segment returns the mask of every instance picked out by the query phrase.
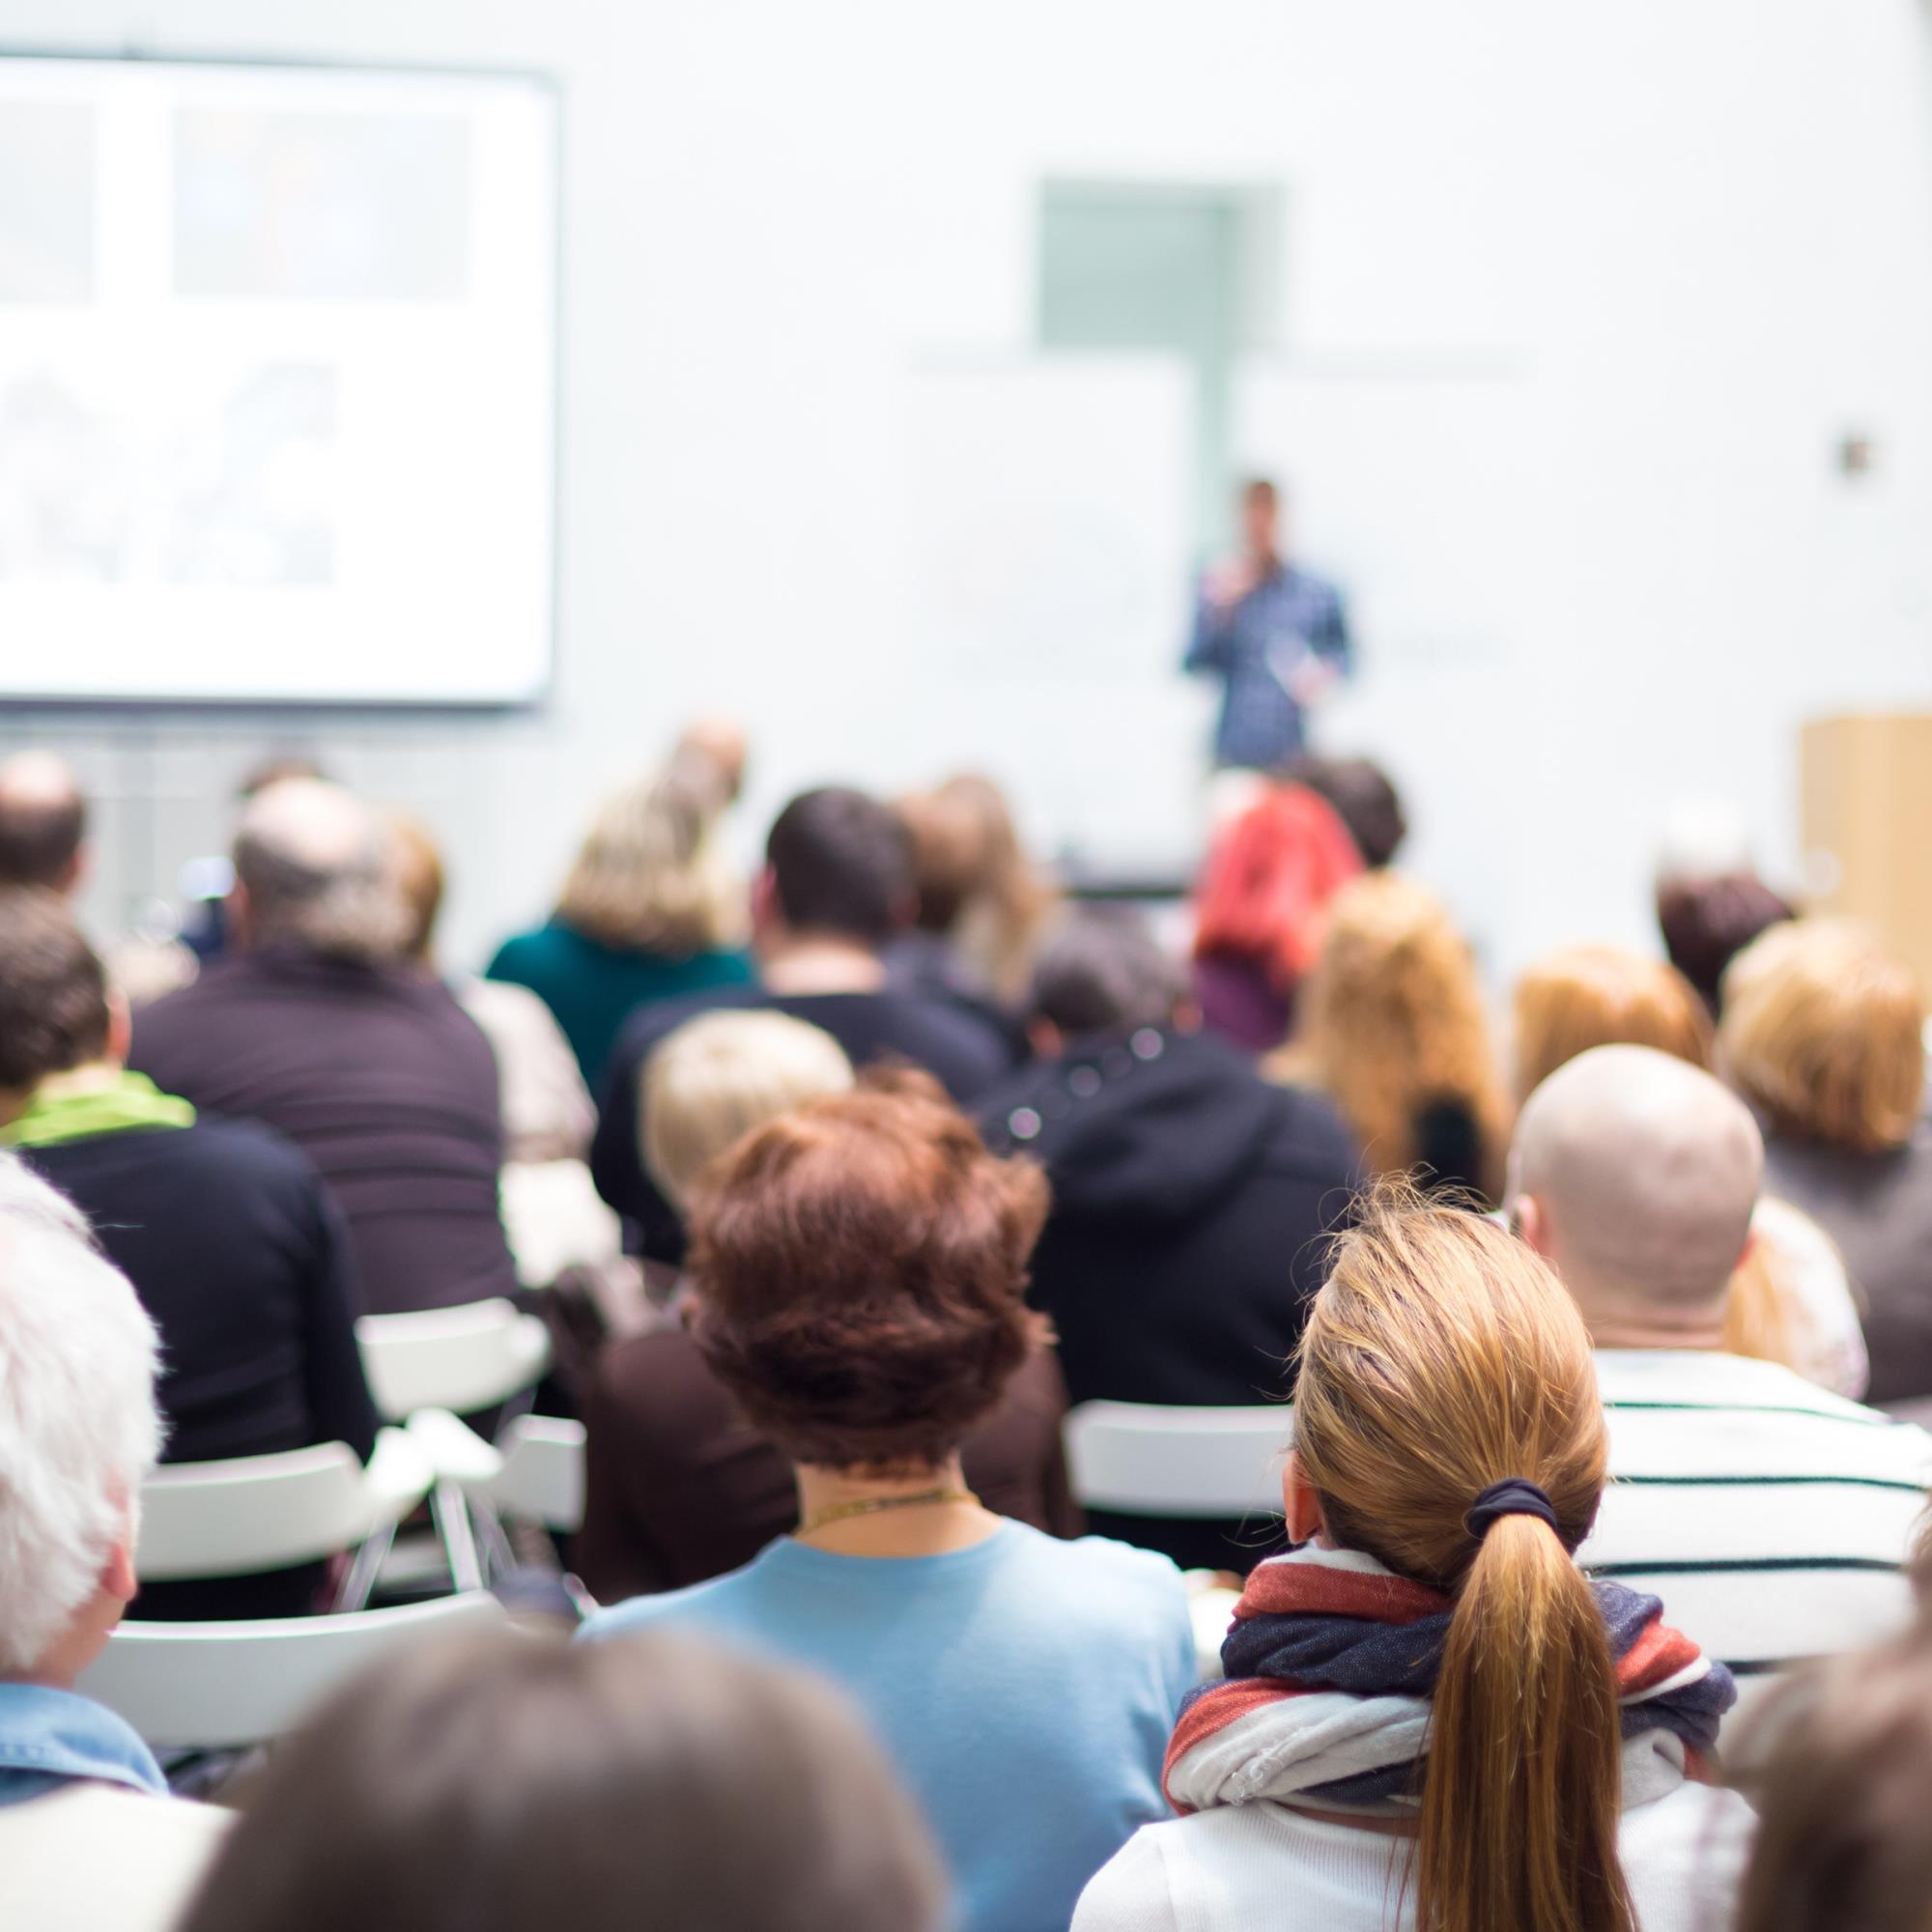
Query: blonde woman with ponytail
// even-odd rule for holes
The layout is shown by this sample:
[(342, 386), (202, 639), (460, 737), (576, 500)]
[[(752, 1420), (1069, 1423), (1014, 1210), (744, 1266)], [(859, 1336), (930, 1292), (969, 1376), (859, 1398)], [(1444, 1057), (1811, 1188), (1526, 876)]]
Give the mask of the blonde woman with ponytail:
[(1747, 1848), (1749, 1814), (1742, 1800), (1708, 1783), (1718, 1721), (1735, 1694), (1727, 1673), (1662, 1622), (1657, 1600), (1584, 1577), (1573, 1556), (1593, 1522), (1605, 1479), (1607, 1445), (1588, 1338), (1574, 1304), (1545, 1262), (1495, 1225), (1385, 1185), (1340, 1245), (1302, 1342), (1284, 1500), (1294, 1548), (1253, 1573), (1222, 1653), (1226, 1676), (1184, 1706), (1166, 1759), (1165, 1791), (1179, 1819), (1142, 1830), (1086, 1889), (1072, 1932), (1699, 1932), (1727, 1923)]

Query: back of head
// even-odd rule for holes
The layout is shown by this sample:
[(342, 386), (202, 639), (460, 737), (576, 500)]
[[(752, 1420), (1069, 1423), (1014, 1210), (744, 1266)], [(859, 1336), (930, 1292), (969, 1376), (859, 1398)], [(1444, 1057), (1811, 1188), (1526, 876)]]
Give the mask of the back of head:
[(51, 753), (33, 751), (16, 754), (0, 765), (0, 886), (38, 887), (63, 893), (72, 889), (77, 880), (87, 817), (86, 798), (67, 764)]
[(105, 972), (63, 901), (51, 894), (35, 890), (0, 890), (0, 1094), (25, 1096), (49, 1075), (69, 1070), (100, 1057), (106, 1046), (111, 1023)]
[[(1572, 1555), (1593, 1524), (1605, 1477), (1608, 1447), (1589, 1344), (1575, 1307), (1546, 1264), (1492, 1223), (1384, 1187), (1337, 1247), (1330, 1278), (1316, 1299), (1300, 1349), (1293, 1449), (1334, 1540), (1453, 1597), (1455, 1605), (1435, 1695), (1423, 1797), (1415, 1919), (1422, 1932), (1487, 1932), (1505, 1925), (1548, 1932), (1630, 1932), (1634, 1922), (1616, 1857), (1621, 1780), (1616, 1678), (1602, 1612)], [(1556, 1528), (1530, 1515), (1504, 1515), (1472, 1529), (1469, 1513), (1486, 1489), (1515, 1479), (1535, 1485), (1548, 1499)]]
[(322, 780), (291, 777), (270, 784), (247, 801), (238, 825), (234, 852), (237, 880), (245, 897), (245, 927), (250, 946), (293, 941), (323, 954), (363, 959), (399, 957), (410, 926), (389, 861), (385, 829), (378, 814), (347, 790)]
[(128, 1282), (96, 1249), (75, 1208), (10, 1154), (0, 1153), (0, 1678), (31, 1671), (97, 1591), (103, 1564), (127, 1531), (141, 1484), (158, 1452), (160, 1430), (154, 1393), (156, 1349), (154, 1327)]
[(1796, 1714), (1779, 1729), (1772, 1755), (1749, 1786), (1761, 1817), (1737, 1921), (1738, 1932), (1921, 1932), (1932, 1926), (1932, 1833), (1925, 1829), (1926, 1793), (1932, 1789), (1932, 1626), (1922, 1621), (1913, 1631), (1875, 1650), (1835, 1661), (1789, 1695)]
[(1385, 770), (1366, 757), (1332, 758), (1310, 755), (1295, 762), (1288, 776), (1322, 798), (1332, 807), (1347, 828), (1365, 866), (1377, 870), (1390, 864), (1406, 836), (1407, 824), (1399, 793)]
[(1621, 1043), (1648, 1046), (1706, 1068), (1711, 1065), (1713, 1039), (1709, 1014), (1694, 988), (1673, 966), (1606, 944), (1564, 948), (1537, 962), (1518, 979), (1513, 1000), (1515, 1084), (1519, 1103), (1563, 1064), (1595, 1046)]
[(791, 930), (830, 935), (875, 946), (911, 916), (916, 899), (911, 842), (902, 824), (890, 808), (864, 793), (846, 787), (826, 787), (802, 793), (786, 806), (770, 830), (766, 853), (779, 911)]
[(672, 1031), (651, 1051), (641, 1071), (641, 1154), (648, 1173), (668, 1201), (681, 1206), (700, 1172), (747, 1133), (810, 1100), (849, 1091), (855, 1081), (850, 1062), (837, 1040), (820, 1029), (781, 1012), (726, 1010), (699, 1014)]
[(1769, 928), (1795, 916), (1795, 908), (1747, 869), (1691, 875), (1674, 874), (1659, 879), (1656, 899), (1659, 924), (1669, 961), (1692, 984), (1714, 1012), (1719, 1009), (1724, 973), (1737, 954)]
[(1089, 911), (1067, 920), (1040, 945), (1035, 959), (1027, 1004), (1030, 1017), (1046, 1022), (1066, 1037), (1170, 1024), (1187, 990), (1181, 968), (1153, 937), (1144, 919), (1133, 913)]
[(600, 808), (573, 862), (554, 911), (558, 920), (578, 932), (611, 947), (682, 957), (720, 946), (729, 921), (715, 869), (707, 862), (707, 837), (718, 809), (719, 775), (708, 762), (675, 760), (663, 771), (634, 781), (611, 795)]
[(527, 1635), (497, 1634), (399, 1652), (337, 1696), (274, 1755), (183, 1927), (195, 1932), (522, 1932), (552, 1925), (591, 1932), (676, 1926), (729, 1932), (935, 1932), (944, 1891), (929, 1837), (870, 1740), (832, 1690), (795, 1673), (658, 1634), (572, 1646)]
[(1046, 1182), (1030, 1163), (996, 1159), (927, 1075), (895, 1074), (783, 1115), (740, 1142), (703, 1175), (690, 1202), (690, 1274), (696, 1293), (692, 1331), (706, 1359), (749, 1417), (796, 1461), (835, 1468), (923, 1467), (943, 1461), (994, 1406), (1045, 1326), (1024, 1304), (1028, 1262), (1045, 1217)]
[(1434, 1142), (1444, 1141), (1444, 1117), (1459, 1109), (1483, 1192), (1499, 1192), (1508, 1113), (1482, 992), (1470, 950), (1439, 900), (1423, 886), (1395, 872), (1374, 872), (1350, 882), (1333, 898), (1320, 958), (1304, 989), (1292, 1055), (1337, 1100), (1375, 1172), (1406, 1171), (1421, 1156), (1424, 1125)]
[(1316, 958), (1323, 941), (1324, 923), (1339, 891), (1362, 870), (1362, 862), (1343, 821), (1325, 800), (1299, 784), (1276, 783), (1214, 835), (1195, 892), (1196, 956), (1230, 955), (1258, 962), (1279, 993), (1290, 992)]
[(1719, 1038), (1719, 1062), (1728, 1077), (1765, 1117), (1774, 1132), (1814, 1139), (1865, 1152), (1903, 1145), (1918, 1123), (1925, 1093), (1924, 995), (1911, 967), (1865, 928), (1851, 922), (1820, 919), (1792, 922), (1766, 932), (1736, 958), (1724, 980), (1724, 1011)]
[(1564, 1065), (1533, 1093), (1520, 1113), (1512, 1156), (1512, 1191), (1528, 1236), (1552, 1262), (1593, 1323), (1607, 1319), (1651, 1320), (1664, 1325), (1721, 1322), (1731, 1275), (1745, 1247), (1762, 1174), (1762, 1140), (1747, 1109), (1714, 1077), (1677, 1058), (1641, 1046), (1612, 1045), (1592, 1049)]

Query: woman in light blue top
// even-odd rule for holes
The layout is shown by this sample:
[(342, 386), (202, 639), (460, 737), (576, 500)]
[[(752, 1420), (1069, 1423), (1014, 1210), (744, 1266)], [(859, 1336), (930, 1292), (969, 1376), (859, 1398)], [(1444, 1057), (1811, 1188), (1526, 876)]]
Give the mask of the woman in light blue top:
[(857, 1697), (927, 1812), (954, 1874), (959, 1922), (971, 1932), (1064, 1932), (1083, 1884), (1141, 1824), (1163, 1816), (1159, 1767), (1175, 1710), (1194, 1676), (1193, 1646), (1181, 1579), (1167, 1559), (1094, 1538), (1065, 1544), (987, 1512), (964, 1487), (957, 1448), (1040, 1338), (1042, 1321), (1024, 1306), (1027, 1263), (1045, 1212), (1045, 1182), (1030, 1164), (997, 1160), (923, 1074), (872, 1075), (857, 1092), (817, 1101), (753, 1133), (712, 1169), (691, 1202), (690, 1319), (700, 1350), (748, 1416), (793, 1458), (800, 1491), (801, 1526), (741, 1570), (680, 1593), (634, 1600), (592, 1620), (593, 1639), (654, 1623), (680, 1625), (814, 1668)]

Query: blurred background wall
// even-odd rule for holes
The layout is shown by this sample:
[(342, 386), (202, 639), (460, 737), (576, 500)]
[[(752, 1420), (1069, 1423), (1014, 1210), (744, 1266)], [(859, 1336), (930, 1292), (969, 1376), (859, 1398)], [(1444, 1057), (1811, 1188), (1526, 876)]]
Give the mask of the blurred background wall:
[[(1583, 9), (1518, 0), (1200, 0), (1184, 9), (1110, 0), (991, 0), (958, 11), (867, 0), (709, 0), (701, 7), (477, 0), (0, 0), (0, 41), (12, 45), (540, 67), (559, 77), (564, 106), (560, 624), (555, 690), (539, 712), (490, 717), (9, 713), (0, 743), (51, 742), (74, 757), (101, 799), (93, 916), (115, 925), (224, 838), (232, 780), (266, 751), (304, 747), (352, 783), (427, 812), (451, 848), (450, 955), (473, 959), (557, 876), (589, 804), (703, 709), (740, 715), (756, 747), (748, 836), (787, 790), (834, 775), (895, 788), (970, 763), (1010, 783), (1037, 841), (1123, 867), (1184, 865), (1198, 838), (1209, 694), (1178, 678), (1190, 574), (1214, 527), (1213, 464), (1283, 477), (1301, 554), (1350, 592), (1364, 673), (1322, 721), (1325, 745), (1379, 754), (1410, 794), (1415, 867), (1446, 891), (1497, 967), (1581, 933), (1641, 939), (1656, 834), (1672, 798), (1735, 799), (1774, 872), (1797, 869), (1797, 726), (1807, 715), (1932, 699), (1932, 12), (1917, 0), (1633, 0)], [(1218, 247), (1220, 308), (1109, 288), (1107, 212), (1165, 232), (1179, 277)], [(1869, 469), (1841, 467), (1845, 438), (1869, 439)]]

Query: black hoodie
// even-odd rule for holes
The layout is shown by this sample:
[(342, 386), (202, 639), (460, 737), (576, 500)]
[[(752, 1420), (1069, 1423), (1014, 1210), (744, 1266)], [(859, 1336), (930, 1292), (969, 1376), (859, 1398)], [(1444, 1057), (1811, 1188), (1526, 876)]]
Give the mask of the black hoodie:
[[(1250, 1059), (1208, 1034), (1151, 1029), (1078, 1041), (1060, 1059), (1031, 1068), (981, 1104), (985, 1135), (996, 1151), (1028, 1153), (1044, 1164), (1053, 1187), (1053, 1209), (1034, 1262), (1032, 1297), (1055, 1321), (1071, 1399), (1227, 1406), (1285, 1398), (1288, 1361), (1323, 1271), (1324, 1237), (1344, 1221), (1358, 1177), (1355, 1151), (1340, 1117), (1325, 1097), (1264, 1081)], [(1120, 1519), (1107, 1519), (1105, 1530), (1168, 1551), (1183, 1561), (1242, 1569), (1259, 1555), (1257, 1525), (1235, 1544), (1227, 1526)]]

